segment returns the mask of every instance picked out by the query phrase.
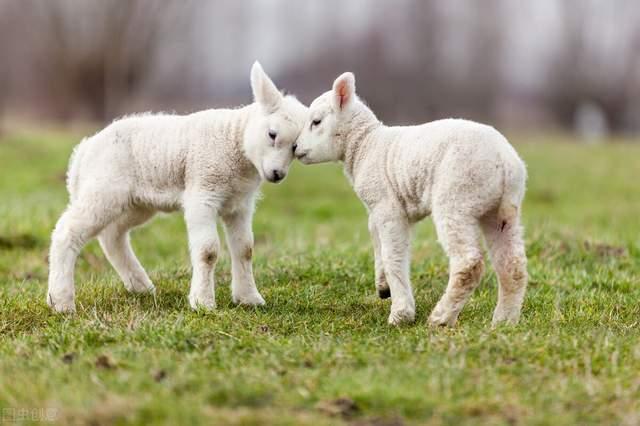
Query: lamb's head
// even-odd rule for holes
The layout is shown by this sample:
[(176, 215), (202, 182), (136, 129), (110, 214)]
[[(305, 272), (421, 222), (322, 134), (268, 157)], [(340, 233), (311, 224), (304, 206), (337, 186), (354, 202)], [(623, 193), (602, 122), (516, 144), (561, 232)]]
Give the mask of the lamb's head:
[(246, 127), (243, 146), (245, 154), (253, 164), (262, 178), (275, 183), (282, 181), (286, 176), (293, 158), (294, 145), (308, 117), (308, 108), (292, 96), (280, 93), (274, 84), (264, 71), (259, 63), (255, 62), (251, 70), (251, 85), (256, 106)]
[(318, 163), (341, 160), (344, 156), (345, 144), (345, 135), (353, 124), (353, 117), (362, 109), (369, 109), (357, 97), (355, 91), (355, 77), (351, 72), (345, 72), (335, 80), (332, 90), (324, 93), (313, 101), (309, 109), (309, 119), (298, 139), (295, 154), (300, 161), (306, 164)]

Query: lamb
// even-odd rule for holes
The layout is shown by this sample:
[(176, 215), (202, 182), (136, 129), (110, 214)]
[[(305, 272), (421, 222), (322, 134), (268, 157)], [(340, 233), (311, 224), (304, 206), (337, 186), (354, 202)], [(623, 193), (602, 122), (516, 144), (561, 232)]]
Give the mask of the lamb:
[(375, 260), (375, 281), (379, 297), (392, 299), (389, 323), (395, 325), (415, 321), (415, 304), (409, 276), (411, 226), (431, 214), (433, 218), (439, 241), (449, 258), (449, 280), (446, 290), (429, 317), (430, 325), (453, 326), (472, 292), (477, 286), (483, 272), (483, 234), (499, 281), (498, 300), (492, 323), (518, 323), (527, 283), (526, 258), (520, 216), (525, 189), (526, 173), (525, 165), (505, 138), (492, 127), (460, 119), (447, 119), (416, 126), (390, 127), (383, 125), (355, 93), (355, 77), (350, 73), (344, 73), (336, 79), (331, 90), (316, 98), (310, 106), (310, 119), (297, 141), (296, 157), (305, 164), (339, 161), (343, 163), (345, 173), (369, 213), (369, 228), (373, 241)]
[(236, 304), (263, 305), (265, 301), (256, 287), (252, 270), (253, 235), (251, 226), (255, 200), (261, 181), (280, 182), (284, 178), (293, 159), (293, 146), (307, 117), (307, 107), (291, 96), (283, 96), (256, 61), (251, 70), (251, 84), (255, 103), (236, 109), (211, 109), (187, 115), (138, 115), (116, 121), (95, 135), (82, 141), (73, 151), (67, 176), (67, 186), (71, 201), (53, 230), (49, 258), (50, 266), (47, 302), (57, 312), (75, 311), (74, 265), (81, 248), (96, 235), (103, 250), (129, 292), (155, 292), (155, 287), (133, 252), (129, 240), (129, 230), (148, 221), (157, 211), (166, 212), (182, 209), (187, 227), (192, 268), (191, 286), (188, 300), (192, 308), (216, 308), (213, 273), (220, 247), (216, 226), (217, 217), (222, 218), (232, 262), (232, 298)]

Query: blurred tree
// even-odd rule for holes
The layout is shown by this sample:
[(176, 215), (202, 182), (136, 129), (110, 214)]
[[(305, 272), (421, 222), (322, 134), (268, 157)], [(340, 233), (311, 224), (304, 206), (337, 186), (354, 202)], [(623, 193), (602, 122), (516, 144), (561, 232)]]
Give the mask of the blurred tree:
[[(585, 2), (574, 0), (560, 3), (561, 34), (549, 69), (547, 90), (545, 102), (563, 126), (573, 128), (575, 115), (586, 104), (597, 105), (604, 115), (608, 126), (615, 131), (624, 131), (628, 125), (625, 121), (627, 111), (634, 103), (633, 99), (638, 93), (636, 77), (640, 71), (638, 67), (640, 63), (640, 20), (637, 3), (628, 1), (615, 2), (613, 13), (603, 15), (602, 4), (595, 2)], [(598, 48), (599, 45), (607, 45), (601, 40), (607, 36), (602, 27), (607, 24), (607, 19), (614, 20), (608, 23), (622, 34), (627, 33), (618, 42), (618, 50)]]
[[(0, 61), (0, 137), (3, 133), (4, 129), (4, 116), (5, 104), (7, 101), (10, 84), (9, 79), (8, 64), (7, 55), (5, 59)], [(9, 39), (9, 24), (7, 21), (7, 17), (9, 14), (9, 4), (5, 1), (0, 1), (0, 55), (3, 53), (8, 53), (8, 48), (6, 45)]]
[[(91, 12), (78, 13), (78, 2), (47, 2), (42, 5), (44, 33), (49, 40), (43, 48), (50, 54), (40, 56), (43, 65), (54, 72), (49, 77), (50, 86), (54, 91), (63, 118), (68, 118), (74, 107), (73, 102), (78, 101), (87, 108), (91, 119), (107, 120), (121, 113), (121, 106), (136, 96), (150, 74), (151, 69), (156, 63), (159, 48), (168, 34), (187, 30), (189, 6), (183, 2), (159, 2), (151, 0), (131, 0), (124, 2), (117, 0), (90, 3)], [(83, 31), (78, 25), (87, 18), (92, 29), (84, 34), (85, 43), (76, 43), (74, 39)], [(175, 51), (174, 61), (184, 60), (185, 51)]]
[(635, 0), (545, 0), (526, 7), (506, 0), (464, 1), (422, 0), (325, 0), (321, 2), (269, 1), (188, 0), (181, 2), (160, 2), (156, 0), (98, 0), (81, 2), (74, 0), (0, 0), (0, 105), (35, 116), (66, 120), (76, 118), (105, 121), (118, 115), (148, 109), (182, 109), (236, 104), (248, 100), (247, 70), (253, 60), (260, 59), (281, 86), (293, 89), (306, 102), (329, 88), (333, 79), (346, 69), (356, 72), (358, 91), (383, 120), (398, 123), (423, 122), (431, 119), (456, 116), (502, 124), (573, 126), (575, 113), (587, 101), (599, 107), (613, 131), (640, 129), (640, 4)]
[(369, 26), (364, 36), (353, 39), (326, 37), (307, 60), (294, 65), (294, 70), (285, 80), (295, 79), (297, 86), (308, 88), (314, 95), (329, 88), (330, 80), (346, 69), (356, 72), (357, 90), (382, 120), (398, 123), (422, 122), (453, 115), (482, 120), (490, 119), (502, 82), (500, 65), (504, 34), (501, 26), (494, 24), (501, 19), (498, 0), (490, 0), (480, 3), (464, 3), (464, 14), (447, 3), (436, 0), (405, 0), (403, 9), (387, 2), (379, 2), (371, 19), (375, 24)]
[[(152, 68), (157, 62), (159, 49), (169, 36), (187, 32), (192, 2), (173, 2), (167, 3), (150, 0), (106, 0), (98, 2), (77, 2), (69, 0), (59, 0), (54, 2), (33, 2), (27, 17), (29, 24), (38, 28), (31, 54), (35, 69), (41, 71), (35, 78), (42, 98), (50, 103), (51, 109), (59, 119), (71, 119), (79, 113), (92, 120), (107, 120), (122, 112), (122, 107), (134, 99), (148, 79)], [(175, 61), (184, 60), (185, 51), (173, 51)], [(180, 86), (180, 82), (174, 82), (175, 86)]]

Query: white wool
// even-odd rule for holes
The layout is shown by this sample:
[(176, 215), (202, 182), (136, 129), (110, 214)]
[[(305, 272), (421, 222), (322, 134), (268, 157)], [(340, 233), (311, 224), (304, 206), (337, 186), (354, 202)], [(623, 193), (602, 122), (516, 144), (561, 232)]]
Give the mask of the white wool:
[(216, 219), (220, 218), (224, 224), (232, 261), (232, 294), (235, 302), (245, 304), (265, 304), (255, 285), (251, 262), (253, 239), (251, 226), (255, 199), (262, 180), (279, 181), (287, 174), (292, 158), (293, 145), (306, 119), (307, 108), (293, 97), (281, 95), (257, 62), (251, 71), (251, 83), (256, 103), (237, 109), (212, 109), (184, 116), (164, 114), (145, 114), (126, 117), (116, 121), (95, 135), (82, 141), (73, 151), (67, 178), (70, 203), (53, 232), (51, 245), (48, 302), (56, 311), (71, 311), (75, 310), (73, 277), (75, 261), (80, 250), (93, 236), (98, 236), (101, 247), (129, 290), (139, 292), (154, 292), (154, 286), (132, 251), (128, 235), (130, 229), (147, 221), (158, 211), (183, 210), (187, 226), (193, 271), (189, 300), (192, 307), (215, 308), (213, 271), (219, 250)]
[(317, 98), (310, 106), (310, 120), (303, 130), (297, 143), (296, 156), (306, 164), (340, 160), (355, 191), (369, 212), (369, 225), (374, 245), (377, 289), (381, 297), (392, 297), (390, 324), (414, 321), (415, 305), (409, 277), (410, 233), (412, 225), (429, 215), (433, 217), (439, 241), (450, 259), (450, 276), (447, 290), (431, 314), (430, 323), (440, 325), (453, 325), (474, 288), (478, 285), (483, 269), (482, 239), (484, 234), (500, 284), (498, 302), (494, 315), (494, 323), (505, 321), (516, 323), (519, 318), (527, 282), (526, 261), (520, 221), (520, 210), (525, 190), (526, 170), (524, 164), (508, 141), (492, 127), (465, 120), (448, 119), (415, 126), (389, 127), (378, 121), (374, 114), (355, 94), (355, 79), (351, 73), (345, 73), (335, 81), (333, 89)]

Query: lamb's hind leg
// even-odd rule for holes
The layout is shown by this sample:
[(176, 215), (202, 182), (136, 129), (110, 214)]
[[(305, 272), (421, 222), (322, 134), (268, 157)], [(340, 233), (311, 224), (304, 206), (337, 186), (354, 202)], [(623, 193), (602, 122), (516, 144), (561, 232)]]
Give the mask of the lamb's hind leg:
[(522, 234), (522, 229), (517, 216), (512, 223), (499, 223), (494, 214), (482, 221), (483, 229), (486, 238), (492, 264), (496, 272), (499, 284), (498, 301), (493, 317), (493, 325), (503, 322), (514, 324), (518, 322), (525, 294), (527, 283), (527, 262)]
[(134, 227), (142, 224), (153, 216), (153, 212), (145, 209), (137, 209), (126, 212), (103, 230), (99, 236), (99, 242), (106, 256), (122, 280), (127, 290), (136, 293), (154, 292), (155, 288), (133, 251), (130, 243), (129, 234), (130, 229)]
[(84, 203), (80, 201), (74, 201), (63, 214), (57, 223), (52, 235), (49, 257), (49, 270), (47, 302), (56, 312), (75, 312), (75, 300), (74, 271), (77, 258), (84, 245), (92, 238), (103, 229), (105, 225), (113, 220), (118, 213), (110, 210), (96, 211), (95, 203)]
[(429, 321), (432, 325), (443, 326), (452, 326), (456, 324), (457, 318), (473, 291), (478, 285), (484, 269), (482, 249), (481, 232), (479, 224), (475, 218), (460, 216), (438, 216), (434, 214), (434, 220), (439, 240), (449, 258), (449, 281), (445, 292), (430, 315)]

